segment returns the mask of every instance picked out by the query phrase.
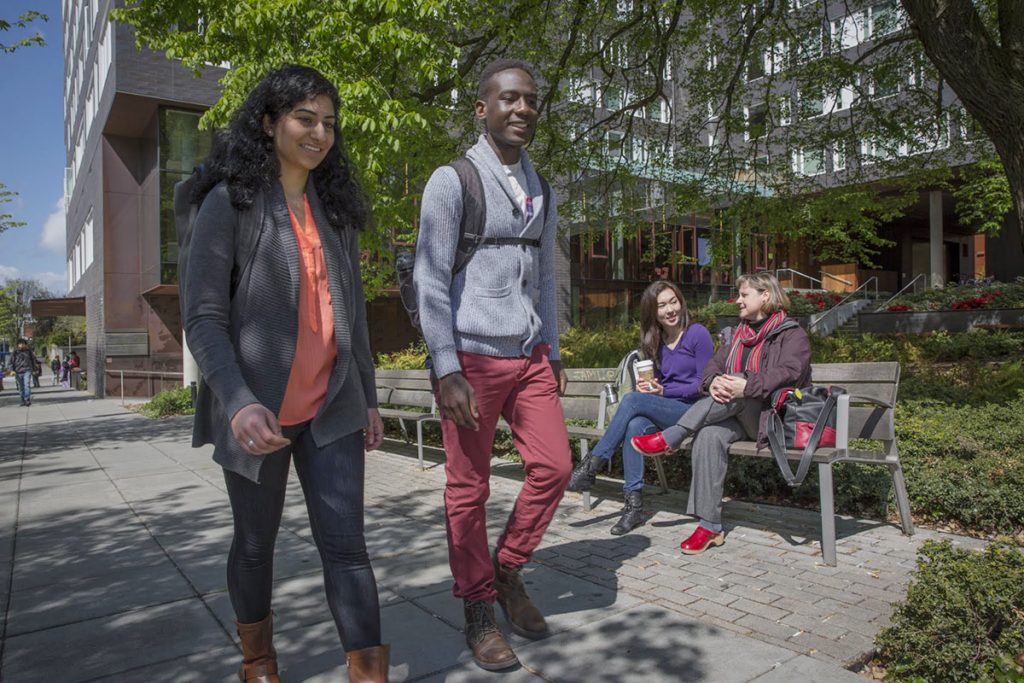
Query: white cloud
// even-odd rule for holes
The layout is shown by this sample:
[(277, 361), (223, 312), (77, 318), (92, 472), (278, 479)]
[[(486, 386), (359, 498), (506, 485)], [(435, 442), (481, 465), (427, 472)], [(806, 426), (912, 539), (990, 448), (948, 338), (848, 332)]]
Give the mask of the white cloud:
[(20, 272), (17, 267), (0, 265), (0, 281), (5, 282), (12, 279), (18, 279)]
[(64, 199), (61, 198), (57, 201), (55, 209), (47, 218), (43, 226), (42, 233), (40, 240), (40, 246), (44, 248), (55, 252), (61, 255), (66, 255), (66, 221)]
[(67, 280), (66, 273), (45, 271), (37, 273), (30, 278), (37, 280), (49, 291), (53, 293), (57, 296), (63, 295), (67, 290)]

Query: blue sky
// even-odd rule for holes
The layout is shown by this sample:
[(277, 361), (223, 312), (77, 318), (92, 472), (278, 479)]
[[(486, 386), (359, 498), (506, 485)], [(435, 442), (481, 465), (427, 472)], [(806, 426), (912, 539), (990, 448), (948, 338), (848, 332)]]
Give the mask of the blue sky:
[[(0, 283), (9, 278), (35, 278), (57, 294), (66, 292), (65, 226), (62, 207), (65, 154), (63, 132), (63, 64), (60, 5), (59, 0), (3, 0), (0, 4), (0, 17), (10, 22), (26, 10), (34, 9), (49, 15), (49, 22), (33, 24), (46, 40), (47, 46), (23, 48), (12, 54), (0, 54), (0, 182), (20, 194), (13, 202), (1, 205), (0, 213), (12, 213), (15, 219), (27, 222), (26, 226), (0, 233)], [(0, 42), (7, 44), (30, 32), (14, 30), (0, 34)]]

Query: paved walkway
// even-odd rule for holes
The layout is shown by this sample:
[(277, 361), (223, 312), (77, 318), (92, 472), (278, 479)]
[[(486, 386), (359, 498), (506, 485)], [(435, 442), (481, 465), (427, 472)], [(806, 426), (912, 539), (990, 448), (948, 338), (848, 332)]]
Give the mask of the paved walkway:
[[(620, 539), (606, 533), (620, 510), (614, 485), (604, 484), (601, 503), (591, 513), (582, 509), (579, 496), (569, 493), (526, 575), (530, 589), (551, 621), (553, 636), (533, 644), (512, 638), (524, 666), (508, 674), (488, 674), (472, 665), (460, 634), (462, 604), (453, 598), (446, 560), (441, 466), (421, 472), (406, 445), (388, 441), (388, 450), (368, 456), (367, 495), (368, 539), (381, 589), (385, 638), (393, 644), (392, 681), (767, 681), (863, 681), (842, 667), (871, 649), (873, 635), (887, 623), (890, 602), (900, 598), (921, 539), (940, 535), (925, 531), (908, 540), (894, 526), (849, 519), (839, 525), (839, 567), (820, 566), (815, 512), (728, 502), (729, 539), (724, 547), (693, 559), (677, 553), (678, 540), (693, 528), (681, 493), (650, 497), (657, 511), (648, 526)], [(224, 560), (230, 539), (230, 517), (220, 471), (205, 449), (190, 449), (188, 419), (154, 421), (125, 411), (116, 401), (44, 387), (26, 410), (9, 388), (0, 395), (0, 605), (2, 620), (1, 680), (10, 681), (232, 681), (239, 656), (224, 581)], [(322, 595), (322, 580), (298, 487), (293, 480), (277, 549), (275, 603), (282, 674), (284, 681), (344, 681), (342, 653)], [(519, 467), (497, 461), (493, 480), (491, 532), (494, 536), (518, 489)]]

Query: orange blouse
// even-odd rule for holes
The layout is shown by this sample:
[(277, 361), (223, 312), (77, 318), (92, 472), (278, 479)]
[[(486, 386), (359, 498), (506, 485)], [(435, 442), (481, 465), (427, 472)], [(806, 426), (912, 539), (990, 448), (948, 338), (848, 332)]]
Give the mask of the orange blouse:
[(298, 314), (298, 335), (288, 383), (278, 418), (282, 426), (299, 424), (315, 417), (326, 394), (329, 379), (337, 357), (333, 314), (328, 277), (323, 251), (317, 227), (313, 218), (308, 199), (304, 196), (305, 225), (301, 226), (289, 206), (289, 213), (298, 244), (300, 257), (300, 290)]

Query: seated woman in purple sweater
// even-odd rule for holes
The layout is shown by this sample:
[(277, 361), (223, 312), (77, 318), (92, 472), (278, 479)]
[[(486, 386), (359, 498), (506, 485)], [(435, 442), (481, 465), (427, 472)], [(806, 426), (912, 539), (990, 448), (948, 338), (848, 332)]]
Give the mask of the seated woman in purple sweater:
[(621, 444), (623, 453), (625, 506), (621, 518), (611, 529), (612, 534), (621, 535), (645, 523), (642, 496), (644, 481), (644, 459), (631, 445), (632, 437), (651, 433), (672, 426), (700, 396), (701, 372), (713, 355), (713, 343), (709, 331), (699, 323), (690, 324), (685, 300), (679, 287), (665, 279), (650, 284), (641, 297), (641, 354), (655, 363), (655, 379), (649, 382), (638, 382), (636, 391), (625, 395), (600, 441), (573, 471), (568, 491), (589, 491), (601, 466), (605, 465)]

